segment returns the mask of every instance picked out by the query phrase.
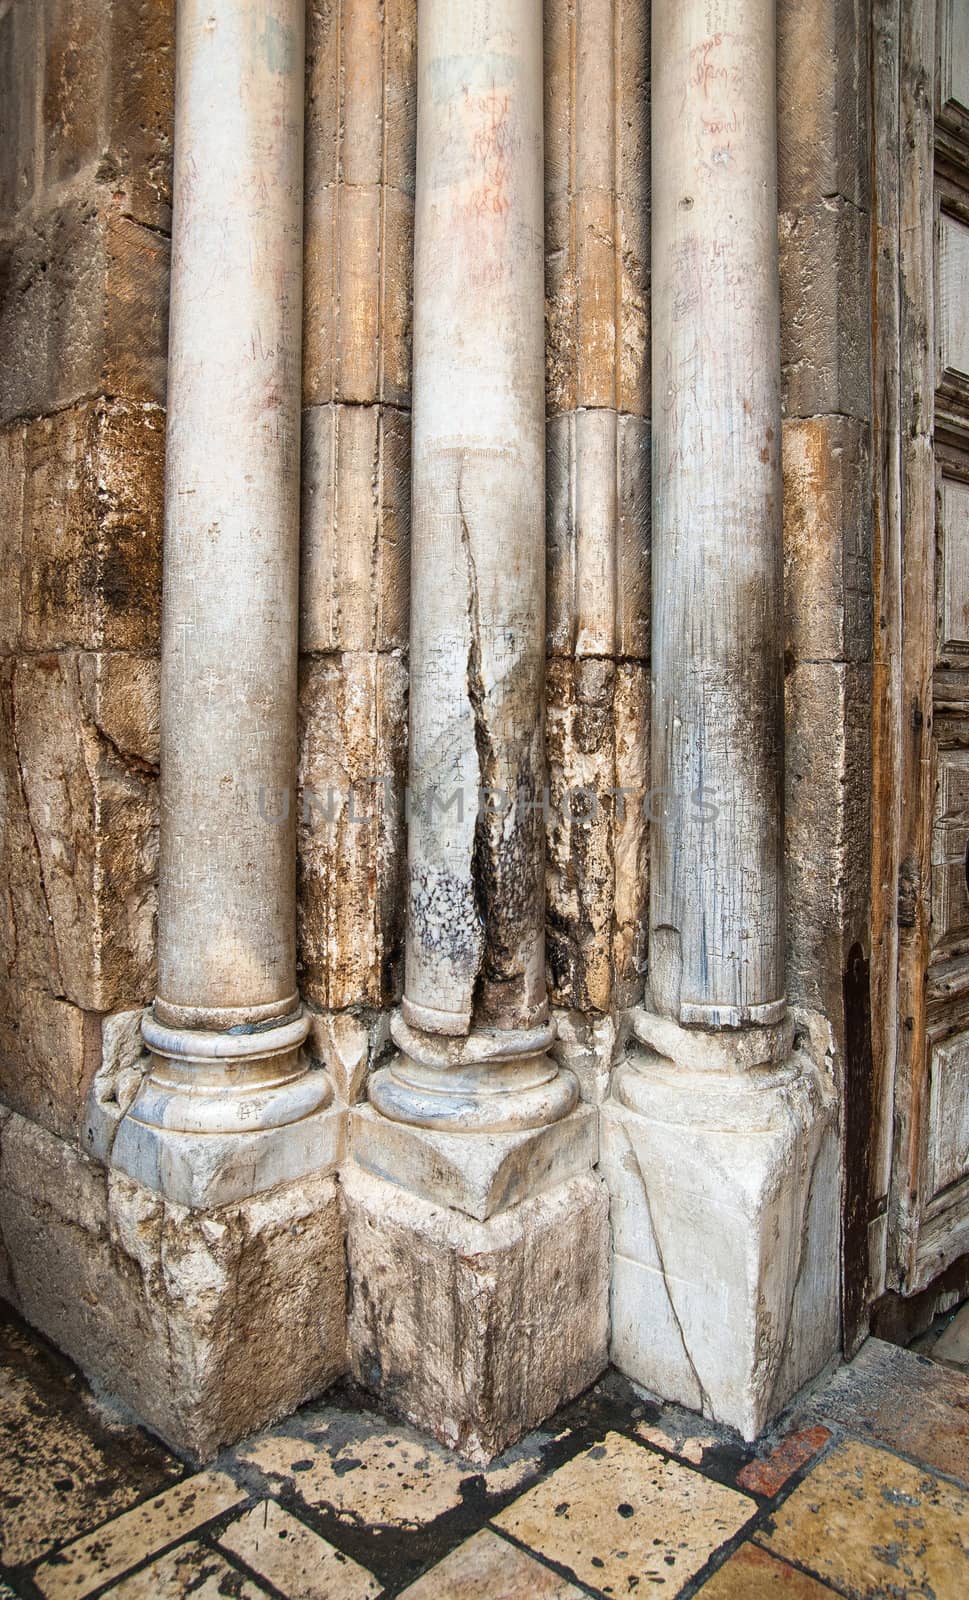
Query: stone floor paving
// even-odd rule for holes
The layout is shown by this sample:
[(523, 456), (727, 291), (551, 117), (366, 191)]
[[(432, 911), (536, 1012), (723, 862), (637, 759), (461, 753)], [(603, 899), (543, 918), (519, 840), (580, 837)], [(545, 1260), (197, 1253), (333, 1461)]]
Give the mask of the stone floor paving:
[(206, 1470), (195, 1472), (88, 1390), (76, 1370), (12, 1317), (0, 1320), (0, 1599), (111, 1600), (258, 1600), (548, 1600), (657, 1594), (715, 1600), (874, 1600), (969, 1600), (969, 1375), (872, 1339), (853, 1362), (822, 1384), (754, 1448), (686, 1411), (656, 1403), (613, 1372), (485, 1471), (462, 1462), (346, 1387), (228, 1452)]

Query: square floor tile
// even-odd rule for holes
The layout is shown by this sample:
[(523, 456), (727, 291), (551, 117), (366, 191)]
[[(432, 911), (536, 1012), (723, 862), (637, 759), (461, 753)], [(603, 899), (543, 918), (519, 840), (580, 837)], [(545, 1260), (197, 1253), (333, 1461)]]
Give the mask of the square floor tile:
[(69, 1545), (41, 1565), (33, 1574), (34, 1584), (48, 1600), (78, 1600), (120, 1576), (157, 1551), (191, 1533), (216, 1516), (248, 1498), (248, 1493), (220, 1471), (199, 1473)]
[(811, 1471), (756, 1537), (772, 1551), (807, 1568), (857, 1600), (884, 1595), (896, 1600), (916, 1599), (958, 1600), (969, 1593), (969, 1493), (888, 1452), (856, 1441), (846, 1441), (830, 1453)]
[(293, 1600), (369, 1600), (381, 1592), (382, 1587), (369, 1572), (271, 1500), (263, 1500), (226, 1528), (217, 1538), (221, 1546), (241, 1559), (249, 1568)]
[(105, 1592), (104, 1600), (162, 1600), (228, 1600), (265, 1600), (265, 1591), (234, 1568), (216, 1551), (196, 1543), (180, 1546)]
[(754, 1544), (747, 1544), (740, 1547), (698, 1591), (698, 1600), (831, 1600), (835, 1592), (826, 1585), (774, 1557)]
[(71, 1365), (0, 1311), (0, 1560), (10, 1567), (36, 1561), (58, 1545), (71, 1541), (152, 1493), (158, 1493), (184, 1475), (183, 1464), (133, 1424), (114, 1421), (95, 1401)]
[(603, 1443), (585, 1451), (507, 1507), (493, 1522), (529, 1547), (572, 1571), (580, 1581), (611, 1595), (626, 1595), (637, 1587), (646, 1592), (676, 1592), (756, 1511), (756, 1504), (746, 1497), (617, 1434), (609, 1433)]
[(520, 1600), (526, 1596), (531, 1600), (581, 1600), (583, 1592), (535, 1559), (489, 1530), (485, 1528), (468, 1540), (401, 1594), (398, 1600)]

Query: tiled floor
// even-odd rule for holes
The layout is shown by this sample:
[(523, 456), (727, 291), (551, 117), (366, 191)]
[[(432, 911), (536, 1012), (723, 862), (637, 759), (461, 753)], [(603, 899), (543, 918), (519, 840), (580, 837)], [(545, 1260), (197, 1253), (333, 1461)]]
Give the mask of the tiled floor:
[(206, 1472), (193, 1473), (156, 1442), (97, 1402), (71, 1366), (13, 1319), (0, 1322), (0, 1598), (155, 1600), (277, 1597), (305, 1600), (572, 1600), (581, 1596), (701, 1595), (702, 1600), (819, 1600), (835, 1594), (858, 1600), (969, 1600), (969, 1376), (875, 1340), (754, 1450), (685, 1412), (651, 1401), (613, 1373), (486, 1471), (471, 1468), (345, 1389), (226, 1454)]

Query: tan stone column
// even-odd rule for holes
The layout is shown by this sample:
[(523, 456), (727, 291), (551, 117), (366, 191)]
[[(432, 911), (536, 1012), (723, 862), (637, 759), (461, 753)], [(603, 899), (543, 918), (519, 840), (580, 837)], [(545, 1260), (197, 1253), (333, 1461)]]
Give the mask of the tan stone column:
[(831, 1089), (812, 1056), (825, 1060), (821, 1036), (796, 1038), (784, 997), (782, 577), (780, 363), (776, 173), (775, 0), (652, 0), (653, 705), (652, 750), (653, 806), (649, 1000), (633, 1021), (638, 1044), (618, 1071), (603, 1123), (604, 1164), (614, 1196), (613, 1358), (622, 1369), (665, 1396), (682, 1401), (752, 1436), (830, 1356), (837, 1340), (837, 1150)]
[[(142, 1027), (152, 1069), (120, 1131), (113, 1158), (136, 1178), (195, 1201), (217, 1193), (202, 1180), (220, 1149), (221, 1199), (241, 1184), (270, 1182), (276, 1169), (265, 1138), (260, 1179), (247, 1146), (250, 1179), (225, 1177), (243, 1147), (212, 1145), (211, 1135), (251, 1135), (301, 1121), (333, 1098), (327, 1076), (307, 1070), (301, 1047), (309, 1027), (297, 994), (295, 963), (295, 778), (302, 276), (303, 0), (181, 0), (178, 8), (174, 200), (164, 559), (161, 732), (161, 819), (157, 998)], [(207, 1136), (173, 1173), (169, 1134)], [(294, 1143), (289, 1140), (283, 1167), (291, 1177)]]
[[(590, 1380), (604, 1360), (606, 1211), (603, 1187), (593, 1175), (596, 1116), (552, 1058), (544, 960), (544, 662), (545, 626), (542, 0), (419, 0), (414, 320), (409, 881), (405, 992), (391, 1029), (400, 1054), (370, 1082), (370, 1106), (353, 1113), (354, 1162), (347, 1169), (352, 1361), (359, 1380), (388, 1393), (412, 1419), (478, 1459), (490, 1457)], [(528, 1303), (561, 1309), (525, 1325), (510, 1312), (511, 1284)]]

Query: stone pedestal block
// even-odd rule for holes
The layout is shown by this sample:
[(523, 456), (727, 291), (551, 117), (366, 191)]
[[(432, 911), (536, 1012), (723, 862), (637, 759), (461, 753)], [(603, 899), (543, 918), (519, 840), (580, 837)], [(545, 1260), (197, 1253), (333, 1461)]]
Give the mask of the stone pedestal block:
[(342, 1178), (346, 1197), (351, 1294), (349, 1328), (351, 1369), (356, 1379), (416, 1425), (475, 1462), (486, 1463), (595, 1379), (607, 1361), (608, 1195), (591, 1170), (481, 1222), (413, 1195), (349, 1162)]
[(613, 1239), (611, 1358), (622, 1372), (667, 1400), (679, 1402), (753, 1439), (836, 1352), (838, 1340), (838, 1137), (833, 1093), (809, 1056), (797, 1050), (781, 1065), (735, 1071), (681, 1066), (641, 1048), (617, 1072), (612, 1099), (602, 1108), (601, 1168), (610, 1190)]
[[(234, 1203), (291, 1181), (333, 1171), (343, 1156), (346, 1136), (346, 1107), (336, 1102), (286, 1124), (255, 1129), (250, 1132), (191, 1132), (156, 1126), (138, 1119), (138, 1100), (119, 1122), (111, 1153), (112, 1165), (145, 1187), (159, 1193), (178, 1205), (203, 1209)], [(312, 1089), (317, 1073), (306, 1074)]]
[(0, 1127), (0, 1238), (10, 1264), (5, 1290), (22, 1315), (78, 1363), (92, 1381), (131, 1408), (143, 1423), (179, 1452), (199, 1461), (320, 1394), (346, 1368), (345, 1263), (341, 1204), (334, 1175), (312, 1175), (235, 1204), (201, 1212), (174, 1205), (15, 1114)]
[(593, 1107), (582, 1105), (553, 1123), (534, 1128), (478, 1135), (392, 1122), (367, 1105), (352, 1113), (352, 1149), (357, 1162), (379, 1177), (383, 1177), (436, 1204), (453, 1208), (480, 1221), (597, 1164), (597, 1119)]

